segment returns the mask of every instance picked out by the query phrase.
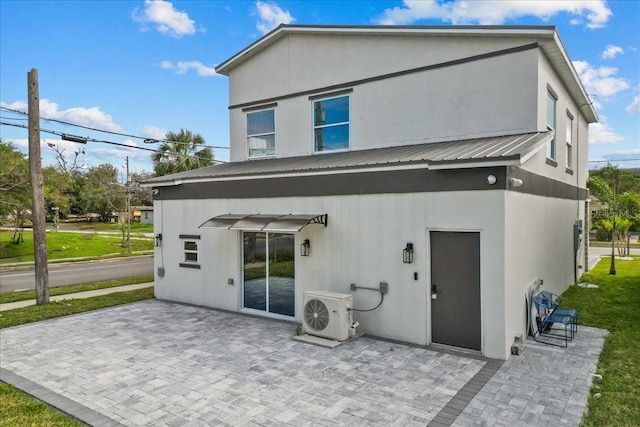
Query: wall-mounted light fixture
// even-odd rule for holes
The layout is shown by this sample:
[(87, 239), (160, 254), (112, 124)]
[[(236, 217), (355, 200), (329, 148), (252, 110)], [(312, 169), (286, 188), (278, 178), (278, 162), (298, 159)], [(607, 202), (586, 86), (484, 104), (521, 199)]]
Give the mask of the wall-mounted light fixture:
[(511, 187), (518, 187), (523, 185), (523, 180), (521, 179), (512, 177), (510, 180)]
[(301, 252), (301, 256), (309, 256), (310, 252), (310, 241), (309, 239), (305, 239), (301, 245), (300, 248)]
[(497, 179), (495, 175), (488, 175), (487, 177), (487, 181), (489, 185), (492, 185), (496, 183), (497, 181)]
[(406, 248), (403, 249), (403, 263), (412, 263), (413, 261), (413, 257), (414, 253), (413, 248), (413, 243), (407, 243)]
[(156, 247), (160, 247), (161, 246), (162, 238), (162, 234), (160, 233), (155, 235), (155, 245)]

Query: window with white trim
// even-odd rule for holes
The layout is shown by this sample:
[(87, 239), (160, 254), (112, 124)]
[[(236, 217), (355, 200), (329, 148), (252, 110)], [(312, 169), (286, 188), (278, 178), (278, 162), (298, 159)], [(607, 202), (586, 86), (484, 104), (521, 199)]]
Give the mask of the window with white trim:
[(198, 262), (199, 256), (199, 243), (200, 235), (180, 235), (180, 239), (182, 239), (182, 251), (183, 253), (182, 260), (179, 265), (180, 267), (197, 268), (201, 268)]
[(566, 158), (566, 163), (565, 165), (568, 170), (572, 170), (573, 155), (572, 150), (573, 121), (573, 117), (570, 112), (567, 111), (565, 130)]
[[(556, 128), (556, 106), (557, 98), (550, 90), (547, 94), (547, 129), (550, 131), (555, 132)], [(556, 136), (554, 136), (549, 142), (547, 146), (547, 158), (554, 161), (556, 160)]]
[(314, 152), (319, 152), (337, 150), (349, 150), (349, 95), (313, 100), (314, 148)]
[(275, 109), (267, 109), (259, 111), (249, 112), (246, 114), (247, 136), (247, 142), (249, 158), (275, 156)]

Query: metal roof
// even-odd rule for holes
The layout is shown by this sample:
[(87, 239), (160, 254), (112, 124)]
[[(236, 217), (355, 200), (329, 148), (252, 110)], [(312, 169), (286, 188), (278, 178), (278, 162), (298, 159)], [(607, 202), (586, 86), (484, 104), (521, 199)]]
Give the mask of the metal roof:
[(185, 182), (227, 179), (247, 179), (277, 175), (296, 175), (318, 173), (325, 173), (375, 168), (380, 169), (394, 167), (422, 167), (432, 169), (463, 167), (472, 167), (480, 162), (495, 165), (521, 163), (553, 137), (553, 132), (529, 133), (420, 144), (332, 153), (326, 153), (296, 157), (274, 158), (227, 163), (150, 179), (144, 182), (143, 186), (176, 185)]

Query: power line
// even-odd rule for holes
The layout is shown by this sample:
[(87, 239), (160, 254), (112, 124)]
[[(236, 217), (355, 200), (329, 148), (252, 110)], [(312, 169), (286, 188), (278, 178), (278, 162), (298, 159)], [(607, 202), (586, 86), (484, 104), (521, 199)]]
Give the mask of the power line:
[[(124, 133), (101, 129), (91, 127), (72, 123), (56, 119), (46, 118), (41, 116), (40, 118), (43, 120), (81, 128), (98, 132), (121, 136), (139, 139), (146, 143), (154, 143), (163, 142), (188, 145), (190, 143), (179, 141), (174, 141), (150, 138)], [(28, 116), (28, 113), (6, 107), (0, 106), (0, 109), (17, 114), (26, 115)], [(229, 147), (221, 146), (203, 145), (203, 147), (217, 149), (230, 149)]]
[[(167, 151), (143, 147), (134, 146), (111, 141), (86, 137), (75, 137), (81, 139), (87, 142), (105, 143), (106, 144), (147, 151), (164, 154), (168, 156), (180, 156), (180, 154), (168, 152)], [(62, 132), (44, 129), (41, 128), (40, 131), (46, 133), (56, 135), (61, 137), (69, 135)], [(0, 120), (0, 125), (3, 125), (15, 127), (28, 129), (28, 126), (20, 124), (4, 122)], [(199, 160), (209, 160), (209, 159), (193, 155), (184, 155), (187, 157)], [(212, 161), (219, 163), (227, 163), (227, 162), (213, 158)]]
[(631, 161), (635, 161), (640, 160), (640, 157), (630, 158), (626, 158), (622, 157), (624, 158), (610, 158), (603, 160), (590, 160), (587, 162), (592, 163), (603, 163), (618, 162), (623, 161), (621, 162)]

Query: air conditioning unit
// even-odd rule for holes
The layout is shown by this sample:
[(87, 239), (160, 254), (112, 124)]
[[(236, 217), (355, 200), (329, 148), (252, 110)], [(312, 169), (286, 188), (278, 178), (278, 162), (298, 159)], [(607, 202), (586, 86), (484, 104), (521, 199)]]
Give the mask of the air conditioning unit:
[(347, 340), (350, 336), (350, 331), (353, 326), (355, 330), (351, 308), (353, 305), (353, 299), (352, 295), (332, 292), (320, 291), (305, 291), (303, 297), (303, 331), (308, 334), (339, 341)]

